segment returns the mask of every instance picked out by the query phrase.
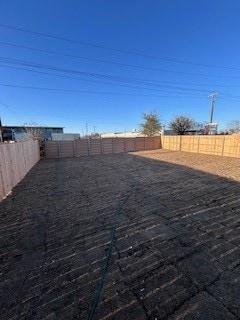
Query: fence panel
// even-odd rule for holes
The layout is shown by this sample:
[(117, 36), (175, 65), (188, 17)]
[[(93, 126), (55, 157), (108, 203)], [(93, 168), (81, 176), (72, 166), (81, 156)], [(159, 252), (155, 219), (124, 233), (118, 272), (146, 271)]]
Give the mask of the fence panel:
[(2, 191), (1, 189), (0, 199), (2, 200), (5, 196), (7, 196), (10, 191), (12, 190), (11, 179), (11, 160), (9, 155), (9, 151), (7, 146), (4, 146), (4, 148), (1, 144), (0, 160), (0, 164), (1, 178)]
[(160, 149), (161, 147), (161, 137), (138, 137), (136, 138), (105, 138), (77, 139), (73, 141), (48, 141), (44, 142), (45, 157), (48, 158), (77, 157), (90, 155), (107, 154), (147, 150)]
[(177, 151), (181, 149), (181, 137), (179, 136), (173, 136), (172, 138), (174, 139), (169, 139), (169, 147), (172, 151), (173, 150)]
[(154, 137), (154, 149), (161, 149), (162, 147), (162, 141), (161, 137)]
[(154, 137), (146, 137), (145, 140), (145, 150), (153, 150), (154, 148)]
[(61, 158), (70, 157), (74, 157), (74, 141), (59, 141), (60, 155)]
[(59, 156), (59, 146), (58, 141), (45, 141), (44, 144), (44, 149), (45, 157), (48, 158), (58, 158)]
[(224, 136), (201, 136), (199, 142), (199, 153), (207, 154), (212, 155), (222, 155), (223, 144), (224, 140)]
[(89, 148), (88, 139), (77, 139), (79, 140), (75, 140), (75, 151), (76, 157), (85, 156), (89, 155)]
[(179, 150), (183, 151), (199, 153), (204, 154), (224, 156), (235, 157), (240, 157), (240, 135), (236, 135), (224, 136), (219, 135), (199, 136), (163, 136), (162, 141), (163, 149), (174, 150)]
[(5, 197), (7, 193), (5, 191), (6, 186), (6, 182), (4, 183), (3, 184), (4, 179), (3, 172), (5, 172), (5, 170), (3, 164), (4, 163), (3, 152), (0, 152), (0, 201)]
[(240, 135), (233, 135), (231, 136), (225, 136), (225, 138), (223, 150), (223, 154), (224, 156), (235, 157), (240, 157)]
[(117, 138), (115, 139), (114, 140), (114, 153), (120, 153), (125, 152), (125, 147), (124, 138)]
[(125, 151), (128, 152), (135, 151), (135, 138), (126, 138), (124, 139), (125, 143)]
[(95, 155), (102, 154), (102, 150), (101, 139), (89, 139), (90, 147), (90, 155)]
[(198, 151), (199, 144), (199, 140), (198, 136), (184, 136), (182, 137), (181, 138), (181, 150), (184, 151), (197, 153)]
[(109, 154), (114, 153), (113, 140), (115, 139), (111, 138), (103, 138), (102, 140), (101, 138), (102, 144), (102, 150), (103, 154)]
[(162, 140), (161, 138), (162, 142), (162, 148), (165, 149), (170, 150), (170, 137), (168, 136), (162, 136)]
[(135, 151), (140, 151), (145, 150), (145, 138), (140, 137), (136, 137), (138, 138), (135, 138)]
[(12, 190), (14, 186), (16, 186), (33, 166), (39, 161), (40, 157), (40, 152), (39, 145), (38, 141), (27, 141), (29, 142), (5, 143), (1, 143), (0, 146), (0, 201), (6, 197)]

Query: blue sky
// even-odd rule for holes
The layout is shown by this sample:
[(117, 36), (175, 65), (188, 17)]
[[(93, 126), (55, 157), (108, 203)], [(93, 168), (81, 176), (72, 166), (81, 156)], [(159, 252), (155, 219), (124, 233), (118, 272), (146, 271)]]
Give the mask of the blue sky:
[[(214, 115), (214, 119), (222, 130), (230, 120), (240, 119), (240, 61), (239, 20), (240, 4), (239, 0), (207, 0), (195, 1), (191, 0), (131, 1), (62, 1), (58, 0), (44, 1), (0, 1), (0, 116), (4, 125), (21, 125), (25, 123), (36, 122), (42, 125), (65, 126), (65, 132), (74, 132), (85, 133), (87, 123), (89, 132), (102, 132), (131, 130), (140, 126), (142, 114), (156, 110), (165, 127), (173, 117), (180, 114), (193, 117), (196, 122), (205, 122), (209, 120), (210, 102), (207, 96), (214, 91), (218, 93)], [(25, 32), (15, 28), (31, 31)]]

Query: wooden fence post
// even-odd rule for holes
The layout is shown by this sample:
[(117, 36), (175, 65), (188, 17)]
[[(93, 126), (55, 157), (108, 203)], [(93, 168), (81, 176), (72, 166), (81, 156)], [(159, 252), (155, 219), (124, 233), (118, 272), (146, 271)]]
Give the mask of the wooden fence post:
[(58, 158), (61, 158), (61, 149), (60, 151), (61, 148), (60, 141), (58, 141), (58, 146), (57, 144), (58, 148)]
[(225, 141), (225, 136), (223, 137), (222, 148), (222, 157), (224, 155)]
[(100, 138), (101, 150), (101, 154), (103, 154), (103, 141), (101, 137)]
[(29, 142), (17, 142), (13, 144), (8, 143), (4, 144), (0, 144), (0, 201), (6, 197), (10, 193), (12, 189), (26, 174), (38, 161), (40, 159), (38, 145), (33, 141)]
[(90, 139), (92, 138), (88, 137), (87, 140), (88, 138), (88, 155), (92, 154), (91, 153), (91, 140)]
[(75, 158), (76, 156), (76, 141), (74, 138), (73, 143), (73, 154)]

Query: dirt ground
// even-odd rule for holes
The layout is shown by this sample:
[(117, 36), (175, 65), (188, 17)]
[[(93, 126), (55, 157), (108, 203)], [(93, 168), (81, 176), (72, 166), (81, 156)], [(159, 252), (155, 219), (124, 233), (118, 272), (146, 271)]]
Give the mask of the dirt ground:
[(62, 159), (41, 160), (13, 191), (12, 195), (0, 203), (1, 257), (0, 312), (2, 320), (19, 319), (53, 319), (136, 320), (149, 319), (198, 320), (240, 319), (240, 159), (236, 159), (169, 151), (155, 150), (156, 151)]

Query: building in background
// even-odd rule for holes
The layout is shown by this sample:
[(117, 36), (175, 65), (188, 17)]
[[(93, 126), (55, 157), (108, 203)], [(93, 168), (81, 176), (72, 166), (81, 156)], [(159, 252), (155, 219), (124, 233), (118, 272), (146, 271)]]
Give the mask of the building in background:
[(35, 134), (37, 138), (38, 138), (42, 140), (52, 140), (52, 134), (55, 133), (63, 133), (64, 128), (62, 127), (55, 127), (35, 126), (2, 126), (2, 133), (3, 141), (26, 141), (32, 139)]
[(80, 134), (74, 133), (52, 133), (52, 140), (55, 141), (72, 141), (78, 139), (80, 139)]
[(142, 137), (146, 136), (144, 135), (140, 132), (135, 131), (131, 132), (117, 132), (107, 133), (101, 134), (101, 138), (131, 138)]
[(204, 134), (212, 135), (216, 135), (217, 134), (218, 124), (216, 123), (208, 123), (204, 125)]

